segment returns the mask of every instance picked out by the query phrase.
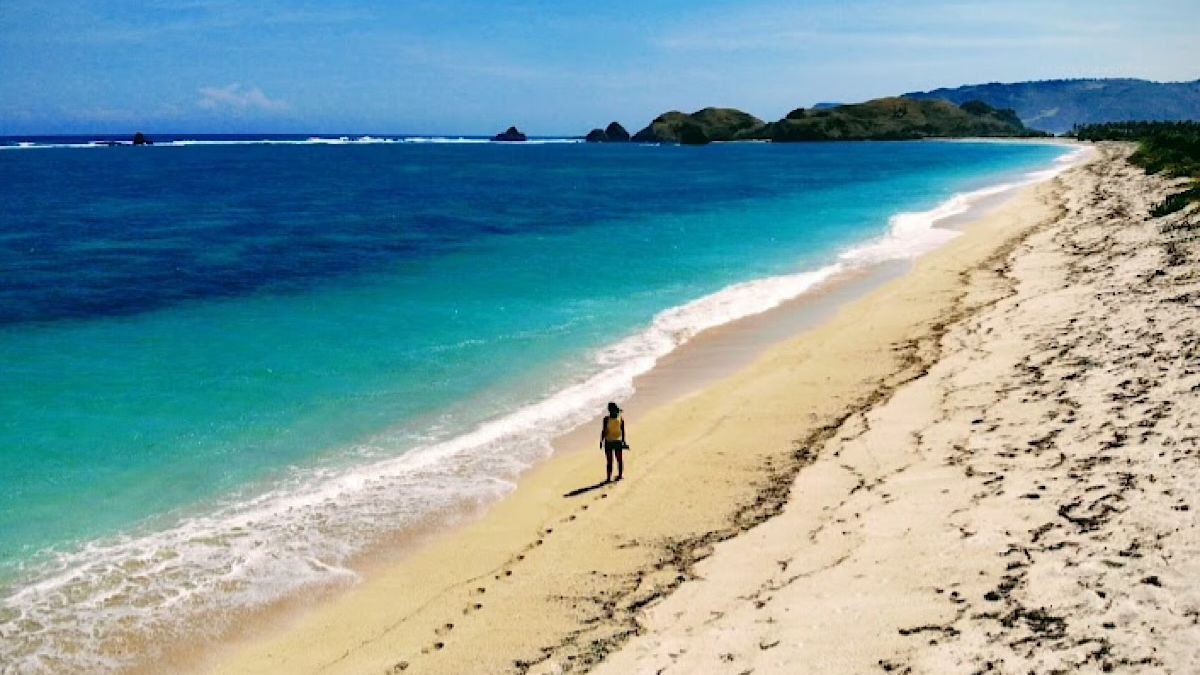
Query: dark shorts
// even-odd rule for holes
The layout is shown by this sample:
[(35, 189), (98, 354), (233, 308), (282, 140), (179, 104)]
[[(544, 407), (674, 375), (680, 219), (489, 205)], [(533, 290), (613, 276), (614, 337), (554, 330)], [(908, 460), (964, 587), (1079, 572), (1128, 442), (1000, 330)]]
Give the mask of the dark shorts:
[(624, 441), (620, 440), (615, 441), (611, 441), (605, 440), (604, 447), (605, 451), (622, 451), (625, 446)]

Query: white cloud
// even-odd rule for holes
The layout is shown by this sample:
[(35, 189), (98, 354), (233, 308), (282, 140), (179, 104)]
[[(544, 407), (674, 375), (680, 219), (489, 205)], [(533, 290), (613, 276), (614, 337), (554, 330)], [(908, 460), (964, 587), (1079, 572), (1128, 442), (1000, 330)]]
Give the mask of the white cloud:
[(272, 99), (266, 96), (260, 88), (252, 86), (244, 86), (239, 83), (233, 83), (223, 87), (203, 87), (198, 90), (201, 96), (198, 105), (202, 108), (213, 110), (221, 110), (239, 112), (281, 112), (289, 109), (288, 103), (279, 99)]

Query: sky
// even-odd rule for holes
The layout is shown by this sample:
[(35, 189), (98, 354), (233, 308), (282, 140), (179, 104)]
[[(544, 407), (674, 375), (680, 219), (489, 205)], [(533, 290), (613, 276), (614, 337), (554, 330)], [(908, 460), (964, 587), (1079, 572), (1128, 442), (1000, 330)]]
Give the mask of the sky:
[(1158, 80), (1200, 79), (1195, 27), (1200, 25), (1200, 0), (1024, 0), (981, 2), (846, 0), (783, 1), (663, 0), (363, 1), (209, 0), (0, 0), (0, 135), (79, 133), (288, 133), (493, 134), (512, 124), (533, 135), (579, 135), (616, 119), (633, 131), (666, 109), (695, 110), (709, 105), (737, 107), (769, 120), (820, 101), (853, 102), (911, 91), (982, 82), (1081, 77), (1136, 77)]

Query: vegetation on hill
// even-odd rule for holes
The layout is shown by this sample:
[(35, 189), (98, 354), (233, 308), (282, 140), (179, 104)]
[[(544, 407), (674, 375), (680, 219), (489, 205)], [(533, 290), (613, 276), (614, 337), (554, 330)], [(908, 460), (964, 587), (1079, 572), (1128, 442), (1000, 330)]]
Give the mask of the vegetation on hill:
[(815, 110), (796, 109), (783, 119), (765, 126), (749, 137), (767, 139), (778, 142), (825, 140), (900, 140), (942, 137), (1016, 137), (1039, 136), (1044, 134), (1026, 129), (1012, 110), (998, 110), (982, 102), (971, 101), (959, 106), (940, 100), (921, 101), (901, 98), (882, 98), (862, 103)]
[(1152, 215), (1161, 216), (1181, 209), (1191, 202), (1200, 201), (1200, 122), (1119, 122), (1076, 126), (1070, 134), (1080, 140), (1092, 141), (1111, 140), (1138, 142), (1138, 148), (1131, 157), (1131, 161), (1142, 167), (1149, 173), (1162, 173), (1171, 177), (1185, 177), (1193, 179), (1191, 186), (1171, 196), (1152, 210)]
[(907, 93), (904, 97), (922, 100), (941, 99), (960, 104), (973, 100), (982, 101), (994, 107), (1014, 109), (1024, 123), (1029, 127), (1056, 133), (1068, 132), (1074, 125), (1130, 120), (1152, 120), (1175, 121), (1200, 119), (1200, 81), (1164, 83), (1128, 78), (1074, 79), (982, 84)]
[(657, 117), (646, 127), (632, 137), (634, 142), (651, 142), (701, 144), (713, 141), (724, 141), (735, 140), (740, 134), (763, 126), (763, 121), (747, 113), (731, 108), (719, 108), (709, 107), (690, 114), (674, 111), (667, 112)]
[(747, 113), (729, 108), (708, 108), (690, 114), (674, 111), (662, 114), (632, 138), (637, 142), (663, 142), (689, 144), (701, 144), (713, 141), (746, 140), (767, 140), (775, 142), (850, 140), (906, 140), (941, 137), (1024, 137), (1046, 135), (1025, 128), (1012, 110), (997, 110), (983, 102), (973, 101), (957, 106), (941, 100), (922, 101), (900, 98), (887, 98), (856, 104), (816, 109), (796, 109), (777, 122), (766, 123)]

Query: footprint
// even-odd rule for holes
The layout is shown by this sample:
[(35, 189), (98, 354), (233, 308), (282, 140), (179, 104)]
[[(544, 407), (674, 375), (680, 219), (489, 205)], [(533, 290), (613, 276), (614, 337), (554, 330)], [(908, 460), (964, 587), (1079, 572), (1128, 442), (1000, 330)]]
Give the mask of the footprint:
[(440, 636), (445, 634), (454, 629), (454, 623), (445, 623), (444, 625), (436, 629), (435, 630), (435, 634)]

